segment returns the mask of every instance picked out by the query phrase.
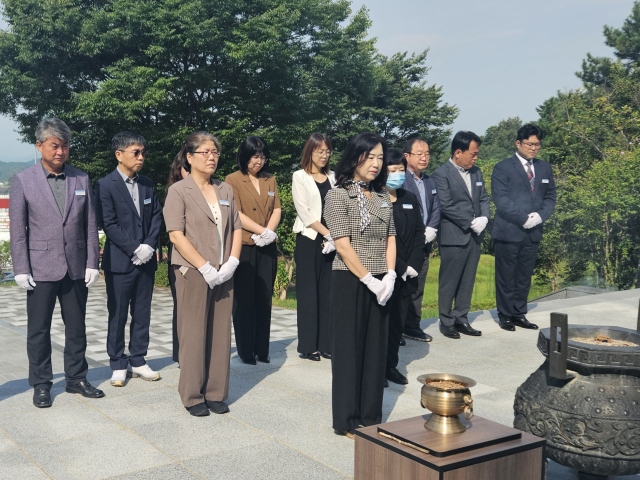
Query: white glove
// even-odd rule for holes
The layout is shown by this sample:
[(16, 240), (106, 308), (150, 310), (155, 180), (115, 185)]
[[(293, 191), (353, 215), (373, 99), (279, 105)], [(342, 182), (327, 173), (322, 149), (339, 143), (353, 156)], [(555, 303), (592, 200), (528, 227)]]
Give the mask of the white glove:
[(260, 236), (256, 234), (252, 234), (251, 238), (258, 247), (264, 247), (266, 244), (264, 239)]
[(208, 262), (198, 269), (211, 289), (223, 282), (222, 281), (222, 278), (219, 272), (213, 268), (209, 262)]
[(482, 217), (476, 217), (471, 223), (471, 228), (475, 233), (479, 235), (486, 227), (488, 223), (488, 218), (484, 216), (480, 216)]
[(36, 285), (31, 274), (18, 274), (20, 275), (15, 275), (14, 279), (17, 284), (22, 288), (28, 290), (33, 290)]
[(534, 212), (529, 214), (528, 219), (523, 226), (523, 228), (528, 229), (530, 229), (542, 223), (542, 220), (540, 216), (537, 212)]
[(407, 266), (406, 272), (401, 277), (403, 281), (406, 281), (407, 277), (412, 278), (418, 276), (418, 272), (415, 271), (411, 266)]
[(437, 229), (435, 229), (431, 227), (426, 227), (425, 232), (425, 243), (429, 243), (433, 241), (436, 237), (437, 233)]
[(272, 243), (278, 238), (276, 233), (266, 228), (265, 228), (264, 232), (259, 236), (264, 240), (266, 246)]
[(221, 266), (218, 272), (222, 279), (223, 280), (219, 283), (223, 283), (231, 279), (236, 269), (239, 264), (239, 260), (236, 257), (230, 256), (228, 260)]
[(326, 234), (328, 235), (324, 235), (324, 237), (326, 241), (325, 245), (322, 251), (323, 254), (328, 254), (336, 250), (335, 244), (330, 234)]
[(136, 265), (140, 265), (148, 262), (152, 257), (154, 253), (154, 249), (150, 246), (145, 244), (141, 244), (134, 252), (134, 254), (132, 258), (132, 262)]
[(89, 288), (93, 285), (95, 284), (99, 277), (99, 270), (97, 269), (93, 269), (87, 268), (85, 271), (85, 279), (86, 287)]
[(382, 305), (381, 299), (386, 293), (386, 285), (382, 281), (377, 279), (373, 277), (370, 272), (365, 276), (359, 280), (366, 285), (369, 289), (371, 291), (377, 296), (378, 303)]
[(384, 306), (391, 297), (394, 291), (395, 281), (397, 277), (395, 270), (388, 270), (388, 273), (383, 277), (382, 281), (385, 285), (386, 289), (383, 297), (379, 299), (379, 304)]

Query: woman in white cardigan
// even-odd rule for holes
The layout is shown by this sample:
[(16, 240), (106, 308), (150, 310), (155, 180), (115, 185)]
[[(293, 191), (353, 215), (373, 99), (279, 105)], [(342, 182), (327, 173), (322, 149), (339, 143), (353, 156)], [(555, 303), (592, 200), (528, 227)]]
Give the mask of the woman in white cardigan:
[(335, 178), (329, 167), (329, 162), (332, 152), (332, 145), (328, 136), (314, 132), (307, 141), (302, 154), (301, 169), (293, 173), (292, 186), (292, 196), (298, 214), (293, 229), (297, 234), (295, 251), (298, 340), (298, 350), (301, 358), (320, 362), (320, 357), (331, 359), (330, 348), (331, 341), (330, 330), (330, 290), (332, 265), (335, 255), (335, 245), (323, 218), (324, 200), (326, 194), (335, 184)]

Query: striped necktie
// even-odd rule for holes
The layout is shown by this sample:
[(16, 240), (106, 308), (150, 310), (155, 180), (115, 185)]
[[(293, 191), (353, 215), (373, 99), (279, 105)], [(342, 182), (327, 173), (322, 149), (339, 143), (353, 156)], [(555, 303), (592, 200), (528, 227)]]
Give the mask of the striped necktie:
[(533, 162), (529, 161), (526, 164), (526, 169), (528, 178), (530, 183), (531, 191), (533, 194), (534, 190), (534, 174), (532, 168), (532, 163)]

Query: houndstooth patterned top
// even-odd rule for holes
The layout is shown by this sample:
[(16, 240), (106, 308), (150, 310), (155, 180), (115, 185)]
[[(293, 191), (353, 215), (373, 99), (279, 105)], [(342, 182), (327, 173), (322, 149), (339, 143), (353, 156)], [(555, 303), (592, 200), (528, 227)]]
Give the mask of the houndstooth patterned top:
[[(372, 191), (372, 199), (365, 202), (370, 215), (370, 223), (361, 232), (361, 217), (357, 199), (357, 186), (352, 184), (348, 188), (336, 187), (328, 192), (325, 201), (324, 217), (333, 239), (348, 236), (351, 244), (363, 265), (372, 275), (383, 274), (388, 271), (386, 259), (387, 236), (396, 236), (392, 205), (388, 192), (384, 189), (380, 192)], [(349, 270), (338, 253), (333, 261), (333, 270)]]

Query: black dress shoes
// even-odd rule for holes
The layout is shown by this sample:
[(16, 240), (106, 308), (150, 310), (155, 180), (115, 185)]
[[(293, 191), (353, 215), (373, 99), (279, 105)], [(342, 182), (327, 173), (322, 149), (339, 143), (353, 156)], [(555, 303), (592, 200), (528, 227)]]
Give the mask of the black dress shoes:
[(224, 414), (230, 412), (229, 408), (226, 403), (225, 403), (221, 401), (211, 401), (205, 400), (206, 405), (211, 412), (218, 414)]
[(406, 346), (406, 341), (402, 335), (400, 338), (399, 345), (402, 346)]
[(259, 361), (263, 363), (270, 363), (270, 357), (268, 356), (258, 356), (258, 361)]
[(207, 416), (211, 415), (209, 409), (205, 403), (201, 403), (191, 407), (187, 407), (187, 409), (192, 416), (201, 417)]
[(104, 392), (94, 387), (86, 380), (83, 380), (78, 383), (66, 386), (66, 392), (69, 393), (80, 394), (84, 397), (89, 398), (100, 398), (105, 397)]
[(460, 338), (460, 334), (456, 329), (454, 326), (447, 326), (440, 323), (440, 324), (439, 328), (441, 333), (446, 337), (454, 339), (458, 339)]
[(330, 353), (323, 352), (319, 352), (320, 356), (326, 359), (330, 359), (332, 358)]
[(397, 384), (404, 385), (408, 384), (408, 379), (403, 375), (395, 368), (391, 368), (386, 370), (385, 376), (387, 380)]
[(538, 325), (532, 323), (527, 320), (526, 317), (520, 318), (518, 318), (512, 317), (511, 320), (514, 325), (522, 328), (529, 329), (537, 330), (539, 328)]
[(420, 329), (405, 329), (404, 336), (411, 339), (424, 342), (428, 342), (432, 341), (432, 337), (424, 332)]
[(320, 354), (316, 352), (317, 353), (301, 353), (299, 356), (300, 358), (309, 360), (314, 361), (321, 361)]
[(389, 384), (387, 379), (385, 378), (383, 385), (385, 389), (386, 388), (389, 387)]
[(255, 357), (252, 357), (247, 359), (241, 358), (241, 360), (242, 362), (249, 365), (256, 365), (256, 361)]
[(52, 402), (49, 389), (36, 388), (34, 389), (33, 402), (34, 406), (41, 408), (47, 408), (52, 406)]
[(455, 322), (454, 327), (459, 333), (471, 336), (481, 336), (482, 332), (471, 327), (469, 323), (459, 324), (461, 323), (456, 323)]
[(499, 314), (499, 324), (501, 328), (507, 331), (515, 331), (515, 327), (510, 318), (505, 316), (501, 314)]

